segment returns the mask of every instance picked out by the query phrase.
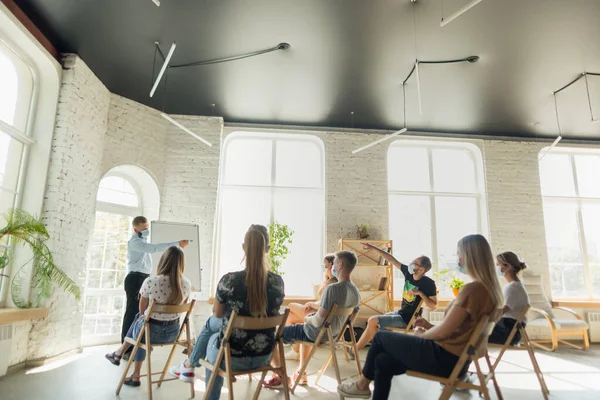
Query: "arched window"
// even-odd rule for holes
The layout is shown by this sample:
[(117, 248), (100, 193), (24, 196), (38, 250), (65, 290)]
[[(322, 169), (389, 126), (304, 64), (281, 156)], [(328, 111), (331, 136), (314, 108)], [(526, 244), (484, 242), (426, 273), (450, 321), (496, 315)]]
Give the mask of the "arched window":
[(127, 243), (133, 232), (131, 223), (135, 216), (144, 215), (150, 220), (158, 218), (158, 188), (150, 176), (140, 168), (132, 166), (120, 166), (109, 171), (100, 182), (97, 195), (96, 215), (93, 234), (88, 252), (82, 340), (84, 345), (91, 345), (114, 342), (120, 339), (121, 325), (125, 301), (123, 284), (126, 273), (127, 255)]
[[(556, 148), (539, 162), (541, 189), (543, 198), (545, 230), (553, 298), (590, 299), (600, 299), (600, 183), (597, 178), (600, 174), (600, 153), (596, 150), (570, 148)], [(544, 148), (541, 153), (548, 150)]]
[(223, 146), (224, 154), (221, 177), (216, 251), (218, 268), (214, 278), (218, 280), (223, 274), (241, 269), (240, 263), (243, 257), (242, 243), (246, 231), (251, 224), (269, 224), (274, 221), (287, 225), (294, 231), (293, 242), (289, 247), (290, 252), (282, 266), (286, 282), (286, 296), (314, 296), (313, 285), (320, 282), (322, 274), (320, 268), (324, 254), (325, 205), (324, 176), (324, 146), (321, 140), (311, 135), (238, 132), (228, 136)]
[[(421, 255), (427, 255), (433, 263), (433, 270), (428, 274), (433, 278), (435, 272), (449, 269), (453, 275), (461, 275), (456, 269), (457, 263), (457, 243), (463, 236), (476, 233), (487, 234), (483, 164), (480, 150), (474, 145), (467, 143), (403, 140), (397, 140), (390, 145), (387, 157), (390, 238), (393, 240), (394, 252), (402, 257), (401, 261), (408, 263)], [(395, 270), (394, 282), (396, 299), (402, 298), (404, 279), (400, 271)], [(451, 298), (451, 293), (447, 284), (438, 280), (437, 284), (440, 297)]]

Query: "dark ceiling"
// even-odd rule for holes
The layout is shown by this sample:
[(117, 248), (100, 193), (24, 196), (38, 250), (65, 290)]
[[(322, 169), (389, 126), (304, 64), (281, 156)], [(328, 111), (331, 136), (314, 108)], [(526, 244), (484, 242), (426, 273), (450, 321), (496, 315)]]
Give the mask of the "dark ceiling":
[[(61, 51), (78, 53), (110, 91), (162, 110), (176, 114), (217, 115), (230, 122), (385, 129), (396, 129), (404, 126), (401, 84), (417, 57), (421, 60), (452, 59), (476, 54), (482, 59), (476, 64), (421, 65), (422, 115), (419, 111), (414, 74), (407, 84), (407, 124), (412, 130), (537, 137), (555, 137), (557, 132), (552, 93), (584, 71), (600, 72), (600, 0), (485, 0), (443, 28), (439, 24), (443, 7), (446, 15), (466, 4), (468, 0), (387, 0), (162, 0), (159, 8), (150, 0), (22, 0), (17, 3)], [(585, 84), (583, 79), (557, 96), (564, 138), (600, 139), (600, 124), (591, 124)], [(164, 78), (154, 98), (150, 98), (155, 40), (166, 54), (172, 41), (178, 42), (171, 64), (219, 58), (267, 48), (287, 41), (291, 49), (228, 63), (169, 70), (166, 99), (164, 99)], [(592, 106), (600, 118), (600, 77), (589, 77)]]

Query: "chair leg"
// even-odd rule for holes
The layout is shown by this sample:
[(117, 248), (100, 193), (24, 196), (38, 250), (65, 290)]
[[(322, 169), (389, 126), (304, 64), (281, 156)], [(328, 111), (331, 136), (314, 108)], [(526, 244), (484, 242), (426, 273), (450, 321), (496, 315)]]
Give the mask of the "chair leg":
[(356, 345), (357, 344), (355, 335), (353, 329), (350, 329), (350, 335), (352, 344), (352, 348), (354, 352), (355, 357), (355, 361), (357, 366), (358, 375), (360, 376), (361, 372), (361, 368), (360, 363), (359, 356)]
[(548, 400), (548, 396), (549, 392), (539, 365), (535, 356), (534, 350), (528, 337), (524, 329), (522, 329), (521, 332), (522, 340), (524, 340), (526, 348), (528, 353), (537, 378), (540, 384), (542, 391), (543, 396), (545, 400)]
[(491, 378), (493, 382), (494, 388), (496, 392), (498, 399), (499, 400), (503, 400), (503, 397), (496, 377), (495, 370), (491, 363), (488, 352), (486, 351), (485, 357), (489, 370), (490, 375), (491, 373)]
[[(283, 380), (283, 384), (284, 396), (285, 400), (290, 400), (290, 389), (287, 378), (287, 366), (286, 368), (284, 349), (283, 341), (280, 337), (279, 342), (278, 350), (280, 355), (280, 360), (282, 361), (282, 365), (280, 366), (282, 374)], [(308, 365), (308, 360), (307, 363)]]
[(330, 355), (329, 353), (328, 357), (322, 366), (318, 373), (317, 377), (315, 381), (315, 384), (318, 384), (322, 376), (328, 367), (332, 359), (331, 353)]
[(329, 337), (330, 346), (330, 350), (333, 364), (335, 371), (338, 384), (341, 384), (341, 377), (339, 367), (339, 363), (337, 359), (335, 343), (334, 342), (332, 332), (330, 327), (327, 328), (327, 329)]
[(226, 343), (225, 360), (226, 370), (228, 378), (227, 381), (229, 393), (229, 398), (230, 400), (234, 400), (233, 385), (234, 376), (233, 375), (231, 358), (229, 345), (227, 344)]
[[(187, 347), (188, 351), (188, 359), (192, 354), (191, 337), (191, 333), (189, 319), (189, 312), (187, 313), (184, 324), (185, 326)], [(195, 397), (194, 379), (190, 384), (190, 393), (191, 399)], [(181, 331), (180, 334), (181, 336)]]
[(148, 324), (145, 325), (146, 333), (146, 349), (147, 347), (146, 356), (147, 371), (148, 391), (148, 396), (149, 400), (152, 400), (152, 383), (151, 360), (151, 356), (152, 348), (150, 344), (151, 343), (150, 338), (150, 328)]
[[(171, 351), (163, 369), (158, 382), (157, 386), (160, 388), (163, 381), (165, 377), (177, 347), (177, 344), (173, 344)], [(175, 340), (178, 341), (178, 339)]]
[[(261, 377), (258, 383), (258, 384), (257, 388), (253, 397), (253, 400), (257, 400), (259, 397), (262, 387), (264, 381), (266, 377), (266, 375), (268, 371), (265, 370), (261, 375)], [(287, 382), (287, 379), (284, 380)]]
[(204, 400), (208, 400), (208, 397), (214, 385), (222, 360), (223, 360), (224, 346), (221, 346), (221, 349), (220, 349), (216, 360), (214, 365), (212, 367), (212, 372), (209, 380), (206, 384), (205, 389), (205, 394), (203, 398)]
[(488, 389), (486, 383), (485, 376), (482, 372), (478, 359), (474, 359), (473, 362), (476, 366), (476, 369), (479, 380), (480, 388), (480, 393), (482, 393), (485, 400), (491, 400)]
[[(306, 360), (306, 361), (299, 372), (298, 378), (297, 378), (292, 387), (291, 391), (293, 394), (295, 390), (306, 369), (308, 364), (312, 358), (318, 347), (316, 343), (314, 344), (316, 345), (311, 346), (311, 350)], [(282, 362), (282, 366), (286, 365), (285, 364), (285, 360), (283, 357)], [(283, 379), (287, 380), (287, 377), (283, 377)]]
[(584, 343), (583, 348), (584, 350), (588, 350), (590, 346), (589, 341), (588, 333), (587, 329), (585, 330), (583, 330), (583, 339)]
[(138, 340), (130, 356), (125, 369), (123, 372), (121, 379), (119, 383), (116, 391), (116, 395), (119, 395), (121, 389), (123, 385), (134, 358), (135, 355), (139, 346), (139, 337)]
[(445, 385), (443, 390), (439, 398), (439, 400), (449, 400), (455, 390), (456, 386), (456, 381), (453, 381), (448, 384)]

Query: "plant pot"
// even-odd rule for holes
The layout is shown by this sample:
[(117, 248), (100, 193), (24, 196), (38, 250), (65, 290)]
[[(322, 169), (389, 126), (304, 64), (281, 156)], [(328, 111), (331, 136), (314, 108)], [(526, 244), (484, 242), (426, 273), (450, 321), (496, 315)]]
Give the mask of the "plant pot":
[(458, 296), (458, 294), (460, 290), (461, 289), (452, 289), (452, 290), (454, 297)]
[(359, 234), (359, 238), (362, 239), (368, 239), (369, 235), (370, 234), (366, 231), (360, 231)]

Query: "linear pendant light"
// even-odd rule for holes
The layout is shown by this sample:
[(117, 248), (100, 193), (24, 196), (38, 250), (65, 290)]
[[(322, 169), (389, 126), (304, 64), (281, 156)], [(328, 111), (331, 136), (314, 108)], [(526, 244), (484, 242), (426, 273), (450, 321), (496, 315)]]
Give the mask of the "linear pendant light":
[(160, 70), (158, 75), (150, 92), (150, 97), (154, 97), (153, 96), (159, 84), (161, 79), (165, 72), (167, 68), (171, 58), (174, 52), (176, 47), (176, 43), (174, 42), (173, 42), (169, 51)]
[(193, 132), (178, 122), (173, 119), (168, 115), (164, 113), (161, 113), (161, 116), (171, 123), (190, 135), (194, 137), (207, 145), (207, 146), (212, 147), (212, 144)]
[(557, 126), (559, 134), (550, 147), (546, 149), (543, 153), (540, 153), (538, 160), (539, 161), (540, 161), (562, 140), (562, 135), (559, 117), (556, 93), (555, 91), (553, 95), (554, 96), (554, 100), (556, 117)]
[(463, 14), (482, 1), (483, 0), (473, 0), (452, 14), (445, 18), (443, 16), (439, 26), (443, 27), (451, 22)]
[(355, 154), (366, 149), (371, 147), (388, 140), (403, 133), (407, 131), (407, 128), (405, 127), (391, 134), (385, 136), (371, 143), (360, 148), (356, 149), (352, 151), (352, 154)]

